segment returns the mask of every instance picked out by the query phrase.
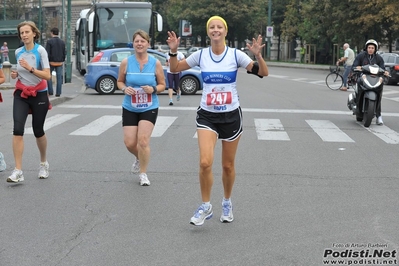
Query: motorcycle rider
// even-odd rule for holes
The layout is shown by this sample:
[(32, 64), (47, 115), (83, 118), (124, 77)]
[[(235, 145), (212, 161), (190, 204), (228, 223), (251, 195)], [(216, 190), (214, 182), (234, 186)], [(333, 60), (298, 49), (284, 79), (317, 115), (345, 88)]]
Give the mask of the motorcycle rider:
[[(363, 52), (362, 52), (357, 55), (353, 64), (353, 69), (361, 70), (361, 67), (365, 65), (370, 65), (377, 64), (380, 68), (385, 69), (384, 61), (380, 55), (376, 53), (378, 49), (378, 43), (374, 39), (370, 39), (365, 43), (365, 47)], [(383, 125), (383, 122), (381, 114), (381, 104), (383, 85), (381, 85), (381, 89), (379, 93), (379, 98), (376, 109), (376, 118), (377, 116), (376, 123), (378, 125)], [(384, 75), (387, 76), (389, 75), (389, 71), (385, 71)], [(358, 92), (356, 102), (358, 101), (359, 94)], [(361, 82), (359, 77), (358, 84)]]

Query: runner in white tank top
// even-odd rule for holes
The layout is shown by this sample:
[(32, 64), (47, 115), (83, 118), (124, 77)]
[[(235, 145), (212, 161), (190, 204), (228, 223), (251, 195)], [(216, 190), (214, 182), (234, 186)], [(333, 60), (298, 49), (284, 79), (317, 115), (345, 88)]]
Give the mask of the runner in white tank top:
[(220, 222), (233, 222), (231, 195), (235, 179), (235, 157), (242, 130), (242, 117), (236, 85), (237, 69), (242, 66), (250, 73), (263, 77), (268, 75), (268, 68), (261, 54), (264, 44), (262, 44), (262, 36), (253, 39), (253, 45), (246, 45), (256, 58), (257, 64), (241, 51), (226, 46), (225, 40), (228, 30), (226, 21), (218, 16), (212, 16), (207, 23), (207, 34), (211, 41), (211, 47), (201, 50), (178, 62), (177, 57), (177, 49), (180, 40), (173, 31), (168, 33), (168, 38), (167, 42), (170, 48), (170, 69), (174, 72), (179, 72), (190, 68), (196, 65), (200, 66), (204, 83), (201, 100), (196, 119), (200, 158), (200, 165), (199, 176), (202, 200), (202, 204), (195, 211), (190, 223), (194, 225), (201, 225), (213, 216), (213, 211), (210, 198), (213, 181), (213, 175), (212, 170), (215, 146), (218, 138), (222, 140), (222, 166), (223, 170), (222, 177), (224, 192)]

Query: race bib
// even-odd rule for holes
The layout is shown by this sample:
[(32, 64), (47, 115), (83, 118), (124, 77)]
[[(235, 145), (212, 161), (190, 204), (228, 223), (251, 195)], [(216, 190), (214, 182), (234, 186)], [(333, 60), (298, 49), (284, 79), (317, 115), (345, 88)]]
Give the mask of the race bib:
[(206, 104), (209, 105), (222, 105), (231, 104), (232, 102), (232, 93), (230, 89), (229, 91), (229, 86), (224, 86), (222, 87), (217, 87), (213, 88), (211, 92), (207, 94), (206, 100)]
[(140, 88), (141, 89), (136, 89), (136, 94), (131, 96), (131, 103), (132, 107), (136, 108), (140, 108), (144, 109), (151, 106), (152, 104), (152, 94), (148, 94), (146, 93)]

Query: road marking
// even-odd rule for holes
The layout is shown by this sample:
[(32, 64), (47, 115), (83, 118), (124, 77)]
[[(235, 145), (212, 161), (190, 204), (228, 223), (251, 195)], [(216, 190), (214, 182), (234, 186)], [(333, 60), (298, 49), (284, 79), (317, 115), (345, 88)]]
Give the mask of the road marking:
[(90, 136), (97, 136), (101, 134), (118, 123), (123, 119), (120, 115), (105, 115), (82, 127), (76, 130), (69, 134), (69, 135)]
[(394, 131), (388, 127), (384, 125), (380, 126), (376, 125), (377, 126), (371, 126), (368, 128), (366, 128), (367, 130), (375, 135), (382, 140), (388, 144), (399, 144), (399, 136), (398, 132)]
[(280, 120), (281, 119), (254, 119), (257, 136), (259, 140), (274, 140), (289, 141), (290, 139), (288, 135), (284, 130), (284, 128)]
[(177, 117), (162, 116), (158, 116), (155, 126), (152, 133), (151, 137), (161, 137), (166, 131), (174, 122), (177, 118)]
[[(58, 114), (56, 115), (55, 115), (46, 119), (44, 126), (44, 130), (46, 131), (51, 128), (61, 124), (78, 116), (80, 115), (78, 114)], [(33, 134), (33, 128), (31, 127), (27, 128), (26, 127), (25, 134)]]
[[(312, 110), (290, 109), (272, 109), (250, 108), (242, 108), (243, 112), (258, 113), (276, 113), (299, 114), (322, 114), (343, 115), (347, 115), (352, 116), (352, 111), (345, 111), (323, 110)], [(86, 108), (91, 109), (121, 109), (121, 105), (79, 105), (61, 104), (56, 107), (63, 108), (67, 108), (82, 109)], [(170, 107), (159, 107), (160, 110), (189, 111), (196, 111), (199, 107)], [(384, 117), (388, 116), (391, 117), (399, 117), (399, 113), (384, 113)]]
[(398, 94), (399, 92), (399, 91), (391, 90), (384, 90), (383, 93), (383, 95)]
[(306, 121), (309, 125), (319, 136), (323, 141), (328, 142), (355, 142), (355, 141), (342, 131), (334, 124), (330, 121), (326, 120), (306, 120)]

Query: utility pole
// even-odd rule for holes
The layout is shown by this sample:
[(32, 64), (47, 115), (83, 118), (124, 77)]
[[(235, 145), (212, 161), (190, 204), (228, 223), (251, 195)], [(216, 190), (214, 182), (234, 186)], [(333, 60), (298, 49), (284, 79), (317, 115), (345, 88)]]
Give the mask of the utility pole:
[(41, 33), (39, 37), (40, 37), (40, 44), (42, 44), (42, 0), (39, 0), (39, 15), (38, 13), (39, 19), (39, 29), (40, 33)]
[(67, 15), (67, 46), (67, 55), (66, 72), (65, 83), (71, 83), (71, 74), (72, 70), (71, 55), (71, 0), (68, 0)]
[[(272, 0), (268, 0), (268, 26), (271, 26), (271, 17), (272, 11), (271, 13), (272, 9)], [(270, 55), (271, 57), (270, 53), (271, 41), (271, 37), (266, 38), (268, 39), (267, 50), (267, 57), (270, 61)]]

